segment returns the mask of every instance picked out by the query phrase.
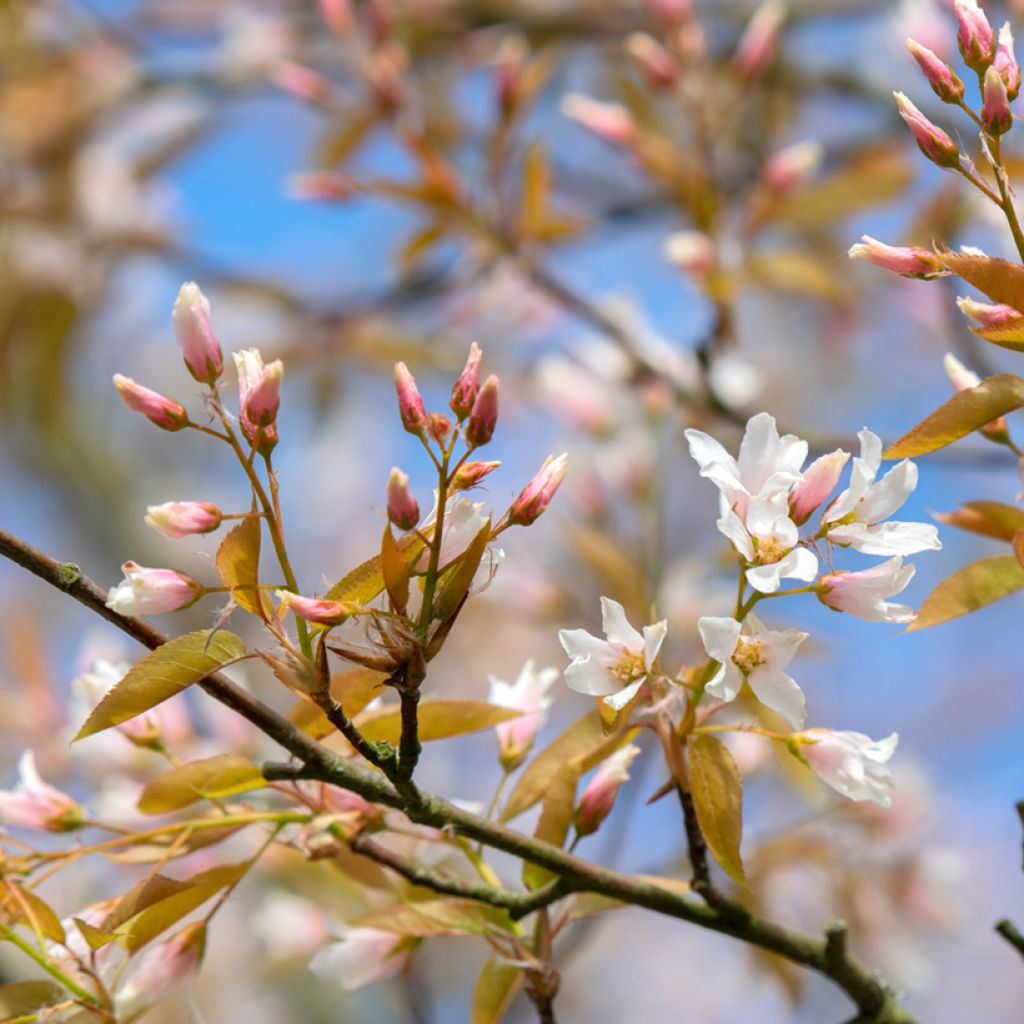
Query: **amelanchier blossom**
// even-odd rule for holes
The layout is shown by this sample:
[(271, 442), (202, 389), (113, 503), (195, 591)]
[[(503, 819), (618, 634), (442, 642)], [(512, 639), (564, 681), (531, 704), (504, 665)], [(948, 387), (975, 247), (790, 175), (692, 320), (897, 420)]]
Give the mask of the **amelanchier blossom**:
[(906, 43), (907, 48), (918, 64), (936, 95), (946, 103), (957, 103), (964, 95), (964, 83), (948, 65), (931, 50), (912, 39), (908, 39)]
[(918, 473), (916, 465), (911, 460), (904, 460), (876, 481), (882, 458), (882, 444), (879, 437), (865, 427), (858, 434), (861, 445), (860, 457), (854, 458), (849, 485), (828, 508), (823, 517), (823, 527), (829, 542), (874, 555), (907, 555), (926, 550), (939, 550), (941, 546), (935, 526), (921, 523), (884, 522), (903, 505), (917, 485)]
[(641, 32), (633, 32), (626, 40), (626, 51), (633, 60), (651, 89), (668, 89), (678, 81), (681, 68), (677, 60), (667, 48), (649, 34)]
[(617, 711), (629, 703), (652, 672), (667, 631), (667, 620), (644, 627), (642, 635), (627, 621), (622, 604), (602, 596), (602, 626), (607, 639), (602, 640), (582, 629), (559, 630), (559, 639), (571, 662), (564, 673), (565, 681), (570, 688), (578, 692), (604, 698), (604, 703)]
[(856, 801), (871, 800), (885, 807), (891, 804), (892, 777), (885, 765), (891, 759), (898, 743), (898, 734), (894, 733), (884, 739), (876, 741), (859, 732), (811, 728), (791, 737), (801, 756), (825, 783), (847, 798)]
[(910, 129), (919, 148), (928, 159), (942, 167), (953, 168), (959, 166), (959, 148), (949, 134), (929, 120), (904, 93), (896, 91), (895, 96), (900, 115)]
[(848, 251), (849, 258), (863, 260), (879, 267), (907, 277), (927, 279), (939, 276), (945, 273), (941, 260), (934, 252), (918, 247), (899, 247), (888, 245), (868, 235), (863, 235), (861, 243), (854, 244)]
[(221, 376), (223, 369), (222, 353), (212, 327), (209, 301), (194, 282), (187, 282), (181, 286), (173, 308), (172, 319), (177, 341), (189, 372), (197, 381), (211, 383)]
[(148, 506), (145, 521), (147, 525), (171, 539), (180, 539), (191, 535), (208, 533), (220, 527), (223, 515), (217, 506), (209, 502), (187, 501), (174, 501), (156, 505)]
[(334, 928), (337, 939), (317, 952), (308, 964), (314, 974), (336, 983), (346, 992), (354, 991), (369, 984), (383, 980), (398, 973), (404, 964), (405, 954), (396, 951), (403, 942), (402, 936), (370, 927), (353, 927), (338, 923)]
[(390, 521), (401, 530), (406, 531), (413, 529), (419, 520), (420, 512), (418, 504), (409, 487), (409, 476), (397, 467), (392, 467), (387, 484), (387, 512)]
[(172, 990), (191, 976), (199, 965), (205, 948), (206, 928), (205, 922), (198, 922), (188, 926), (172, 938), (147, 949), (134, 964), (115, 994), (114, 1005), (118, 1021), (130, 1024), (166, 998)]
[(275, 592), (283, 609), (292, 611), (296, 616), (312, 623), (331, 626), (338, 625), (347, 620), (360, 606), (351, 602), (305, 597), (282, 589)]
[(471, 447), (481, 447), (489, 443), (493, 435), (498, 417), (499, 401), (499, 378), (492, 374), (485, 381), (477, 394), (465, 428), (465, 439)]
[(548, 507), (565, 477), (568, 467), (568, 453), (563, 453), (557, 457), (549, 456), (533, 479), (529, 482), (509, 508), (509, 522), (524, 526), (532, 524)]
[(706, 651), (711, 658), (720, 663), (719, 669), (705, 688), (707, 693), (724, 701), (732, 701), (737, 697), (745, 680), (760, 702), (778, 712), (795, 728), (802, 727), (805, 717), (805, 697), (797, 683), (784, 671), (808, 634), (794, 629), (778, 631), (766, 629), (755, 615), (749, 613), (743, 623), (728, 617), (703, 617), (698, 622), (698, 629)]
[(851, 614), (866, 621), (905, 623), (913, 621), (917, 614), (907, 605), (890, 603), (886, 599), (902, 592), (914, 576), (914, 565), (903, 565), (899, 555), (866, 570), (832, 573), (821, 576), (815, 591), (822, 602), (835, 610)]
[(999, 32), (997, 49), (993, 65), (1002, 77), (1005, 84), (1009, 100), (1015, 100), (1020, 93), (1021, 83), (1021, 68), (1015, 57), (1013, 35), (1009, 22), (1005, 22)]
[(143, 567), (132, 561), (127, 561), (121, 567), (126, 579), (109, 591), (106, 606), (120, 614), (129, 615), (150, 615), (167, 613), (185, 608), (197, 601), (205, 592), (205, 588), (194, 579), (175, 570)]
[(995, 328), (1003, 326), (1013, 321), (1022, 319), (1022, 314), (1011, 306), (1004, 304), (990, 304), (978, 302), (968, 297), (959, 297), (956, 301), (962, 313), (969, 318), (975, 320), (984, 328)]
[(976, 0), (954, 0), (954, 11), (958, 25), (958, 45), (962, 56), (966, 64), (978, 73), (983, 73), (994, 58), (996, 46), (995, 35), (986, 16)]
[(283, 363), (278, 359), (266, 365), (261, 354), (256, 347), (233, 353), (238, 376), (240, 421), (244, 434), (257, 450), (264, 454), (270, 451), (277, 443), (278, 437), (275, 423), (280, 403), (280, 388), (283, 375)]
[(467, 490), (475, 486), (486, 476), (501, 466), (501, 461), (470, 461), (462, 464), (456, 471), (451, 480), (450, 486), (453, 491)]
[(130, 409), (145, 416), (156, 425), (168, 431), (176, 431), (188, 426), (189, 420), (186, 410), (181, 404), (137, 383), (133, 380), (120, 374), (114, 374), (113, 382), (121, 398)]
[(520, 765), (532, 746), (536, 736), (546, 719), (551, 702), (550, 693), (560, 674), (555, 668), (547, 668), (537, 671), (534, 660), (530, 658), (523, 666), (514, 683), (510, 684), (493, 675), (489, 676), (490, 691), (488, 699), (490, 703), (524, 712), (520, 717), (500, 724), (495, 728), (499, 749), (500, 762), (506, 771), (511, 771)]
[(704, 278), (718, 266), (718, 252), (715, 244), (709, 236), (699, 231), (675, 232), (664, 240), (662, 252), (667, 262), (692, 275), (698, 279)]
[(629, 779), (629, 765), (642, 750), (632, 743), (619, 749), (602, 763), (586, 786), (574, 814), (574, 824), (578, 835), (585, 836), (595, 832), (612, 810), (620, 786)]
[(761, 182), (777, 196), (787, 195), (806, 182), (816, 173), (824, 157), (824, 147), (818, 141), (806, 140), (785, 147), (768, 158), (761, 172)]
[(561, 112), (607, 142), (625, 144), (632, 142), (636, 133), (636, 125), (626, 108), (618, 104), (601, 102), (584, 95), (570, 94), (562, 98), (560, 105)]
[(834, 489), (851, 454), (840, 448), (818, 458), (803, 472), (801, 480), (789, 494), (789, 502), (790, 516), (796, 525), (802, 525), (826, 500)]
[(470, 414), (480, 389), (479, 374), (479, 369), (482, 358), (482, 352), (477, 343), (473, 342), (463, 371), (453, 386), (449, 403), (452, 410), (457, 416), (461, 420)]
[(81, 826), (83, 818), (82, 808), (72, 798), (42, 780), (37, 769), (33, 751), (25, 751), (18, 761), (18, 786), (12, 791), (0, 791), (0, 822), (6, 825), (56, 832), (74, 831)]
[(986, 72), (983, 83), (983, 100), (981, 119), (990, 135), (1002, 135), (1012, 128), (1013, 118), (1005, 79), (993, 64)]
[(413, 376), (404, 362), (398, 362), (395, 366), (395, 382), (400, 414), (404, 429), (409, 432), (418, 435), (422, 433), (427, 424), (427, 417), (423, 401)]
[(780, 0), (763, 0), (752, 16), (740, 40), (733, 58), (734, 67), (747, 78), (753, 78), (764, 72), (774, 59), (778, 50), (781, 29), (786, 13), (786, 4)]

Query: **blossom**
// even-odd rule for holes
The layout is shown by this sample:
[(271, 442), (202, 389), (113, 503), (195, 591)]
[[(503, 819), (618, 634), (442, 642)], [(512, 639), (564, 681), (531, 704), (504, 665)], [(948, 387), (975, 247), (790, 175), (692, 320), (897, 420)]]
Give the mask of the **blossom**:
[(997, 328), (1022, 318), (1022, 314), (1014, 308), (1005, 304), (990, 304), (978, 302), (968, 297), (958, 297), (957, 304), (963, 314), (968, 317), (977, 321), (984, 329)]
[(792, 629), (776, 631), (766, 629), (755, 615), (749, 613), (744, 623), (728, 617), (703, 617), (698, 622), (698, 630), (708, 655), (721, 665), (706, 687), (706, 692), (725, 701), (733, 701), (739, 693), (745, 679), (759, 701), (779, 713), (796, 727), (802, 726), (805, 716), (805, 699), (802, 690), (784, 670), (809, 634)]
[(956, 144), (948, 134), (929, 120), (904, 93), (896, 91), (895, 96), (900, 115), (910, 129), (922, 153), (930, 160), (940, 166), (956, 168), (959, 164), (959, 150)]
[(121, 615), (146, 615), (161, 614), (186, 608), (202, 597), (206, 590), (200, 583), (185, 574), (169, 569), (147, 568), (129, 560), (121, 566), (125, 579), (109, 591), (106, 606)]
[(206, 922), (198, 922), (188, 926), (171, 939), (151, 947), (140, 956), (115, 994), (114, 1005), (118, 1020), (128, 1022), (136, 1020), (160, 1002), (178, 985), (187, 979), (199, 965), (205, 948)]
[(482, 479), (501, 466), (501, 461), (470, 461), (462, 464), (451, 478), (450, 484), (452, 491), (467, 490), (477, 485)]
[(937, 96), (946, 103), (956, 103), (964, 96), (964, 85), (962, 81), (948, 65), (931, 50), (912, 39), (907, 39), (906, 48), (914, 58)]
[(565, 116), (577, 122), (605, 141), (616, 143), (630, 143), (634, 137), (636, 126), (629, 112), (622, 105), (601, 102), (577, 93), (564, 96), (560, 104), (560, 109)]
[(916, 616), (914, 611), (906, 605), (889, 603), (886, 599), (902, 592), (914, 576), (915, 568), (911, 565), (903, 566), (901, 556), (895, 556), (869, 569), (852, 572), (839, 572), (823, 575), (818, 583), (817, 594), (823, 603), (839, 611), (846, 612), (866, 621), (905, 623), (912, 621)]
[(965, 62), (971, 69), (982, 73), (994, 58), (996, 42), (993, 31), (984, 13), (975, 0), (955, 0), (954, 11), (958, 24), (958, 46)]
[(824, 149), (820, 142), (808, 140), (790, 145), (775, 153), (765, 162), (761, 176), (763, 182), (775, 195), (786, 195), (807, 181), (817, 170), (824, 156)]
[(404, 429), (412, 434), (420, 434), (426, 425), (427, 419), (423, 401), (413, 376), (404, 362), (397, 362), (395, 366), (395, 382), (400, 414)]
[(190, 373), (197, 381), (211, 383), (217, 379), (223, 371), (222, 353), (212, 327), (209, 302), (195, 282), (187, 282), (181, 286), (172, 311), (172, 320), (178, 344)]
[(307, 621), (323, 625), (338, 625), (347, 619), (360, 607), (352, 602), (307, 597), (283, 590), (276, 590), (276, 594), (283, 608), (291, 611), (297, 616)]
[(526, 486), (512, 504), (509, 510), (509, 522), (524, 526), (532, 524), (549, 506), (564, 478), (568, 468), (568, 453), (563, 453), (557, 457), (549, 456), (535, 476)]
[(733, 59), (735, 66), (740, 73), (749, 78), (757, 77), (765, 70), (774, 58), (777, 51), (782, 24), (786, 14), (786, 5), (780, 0), (765, 0), (755, 11), (748, 24), (739, 43)]
[(337, 940), (319, 950), (310, 961), (310, 969), (319, 976), (337, 982), (344, 991), (350, 992), (398, 973), (404, 964), (405, 955), (396, 951), (403, 940), (400, 935), (368, 927), (353, 927), (341, 924), (334, 927)]
[(471, 346), (464, 369), (453, 386), (449, 404), (460, 420), (465, 418), (471, 412), (480, 388), (479, 377), (479, 368), (483, 354), (475, 341)]
[(629, 779), (628, 767), (640, 752), (640, 748), (632, 743), (620, 748), (603, 762), (585, 788), (575, 812), (574, 823), (578, 835), (584, 836), (595, 832), (611, 811), (618, 791), (622, 784)]
[(276, 890), (267, 895), (256, 910), (249, 916), (249, 927), (265, 948), (271, 961), (282, 961), (301, 956), (306, 956), (329, 939), (330, 935), (322, 906), (286, 891)]
[(390, 521), (403, 530), (410, 530), (419, 522), (420, 513), (418, 503), (409, 488), (409, 476), (396, 467), (392, 467), (387, 484), (387, 511)]
[(553, 668), (546, 668), (538, 672), (532, 658), (525, 662), (514, 683), (510, 684), (493, 675), (489, 676), (489, 702), (502, 707), (515, 709), (524, 713), (519, 717), (495, 727), (499, 748), (499, 756), (506, 771), (510, 771), (519, 765), (531, 747), (538, 732), (546, 719), (551, 702), (550, 692), (558, 677), (558, 671)]
[(917, 467), (911, 460), (903, 460), (880, 480), (876, 481), (882, 458), (882, 445), (879, 437), (866, 428), (859, 432), (861, 447), (860, 457), (854, 458), (849, 485), (826, 510), (823, 519), (829, 541), (842, 546), (848, 546), (867, 554), (882, 555), (903, 555), (942, 548), (934, 525), (919, 523), (883, 522), (903, 505), (916, 486), (918, 477)]
[(894, 733), (884, 739), (876, 741), (859, 732), (812, 728), (793, 736), (792, 740), (799, 745), (799, 753), (826, 784), (853, 801), (872, 800), (887, 808), (891, 803), (892, 778), (888, 770), (884, 766), (892, 757), (898, 742), (898, 734)]
[(805, 522), (833, 491), (850, 456), (848, 452), (838, 449), (820, 457), (811, 464), (803, 474), (802, 479), (794, 488), (789, 496), (790, 515), (794, 522), (799, 525)]
[(705, 277), (717, 267), (718, 255), (716, 245), (707, 234), (697, 231), (683, 231), (674, 233), (665, 239), (662, 249), (666, 261), (699, 279)]
[(677, 60), (668, 49), (647, 33), (633, 32), (626, 40), (626, 51), (635, 62), (651, 88), (656, 89), (668, 88), (676, 83), (680, 70)]
[(998, 43), (993, 66), (1000, 74), (1005, 84), (1009, 100), (1014, 100), (1019, 95), (1021, 84), (1021, 70), (1014, 53), (1014, 41), (1010, 25), (1007, 21), (1000, 29), (998, 37)]
[(277, 433), (275, 423), (280, 401), (280, 389), (283, 372), (283, 364), (279, 359), (265, 365), (261, 354), (256, 347), (233, 353), (238, 375), (240, 418), (243, 431), (251, 443), (261, 451), (269, 450), (277, 443)]
[(10, 825), (56, 832), (73, 831), (81, 826), (83, 817), (82, 810), (72, 798), (42, 780), (37, 769), (33, 751), (24, 751), (18, 762), (18, 786), (12, 791), (0, 791), (0, 822)]
[(986, 71), (983, 83), (983, 102), (981, 117), (986, 129), (990, 135), (1002, 135), (1011, 129), (1013, 120), (1006, 82), (994, 65)]
[(559, 631), (559, 640), (571, 661), (564, 674), (567, 685), (576, 692), (603, 697), (606, 704), (618, 711), (632, 699), (653, 669), (667, 631), (667, 620), (644, 627), (642, 635), (627, 621), (622, 604), (602, 596), (602, 626), (606, 639), (602, 640), (581, 629)]
[(146, 524), (171, 539), (181, 539), (189, 535), (210, 533), (221, 525), (222, 513), (216, 505), (208, 502), (184, 501), (175, 501), (147, 507)]
[(909, 277), (928, 278), (938, 276), (944, 273), (942, 262), (934, 252), (918, 247), (900, 247), (888, 245), (868, 235), (863, 235), (861, 243), (854, 244), (847, 253), (850, 259), (861, 259), (881, 268)]
[(121, 398), (131, 410), (142, 414), (159, 427), (169, 431), (177, 431), (187, 426), (189, 422), (185, 408), (179, 403), (137, 383), (132, 379), (116, 373), (113, 378), (113, 382)]
[(465, 429), (466, 442), (472, 447), (479, 447), (487, 444), (492, 438), (497, 421), (499, 404), (499, 381), (497, 376), (492, 374), (485, 381), (475, 398)]

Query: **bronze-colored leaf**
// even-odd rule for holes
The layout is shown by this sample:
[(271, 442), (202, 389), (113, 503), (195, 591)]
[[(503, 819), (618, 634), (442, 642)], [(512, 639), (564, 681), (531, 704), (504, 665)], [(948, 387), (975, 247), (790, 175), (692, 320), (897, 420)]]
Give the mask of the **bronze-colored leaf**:
[(692, 795), (700, 828), (710, 850), (727, 875), (739, 884), (745, 885), (746, 881), (740, 850), (742, 835), (742, 780), (731, 754), (725, 744), (713, 734), (698, 734), (687, 741), (687, 757)]
[(226, 534), (217, 551), (216, 560), (217, 569), (223, 584), (229, 588), (233, 598), (243, 609), (266, 618), (264, 593), (258, 589), (259, 577), (258, 571), (261, 541), (261, 520), (254, 515), (243, 520)]
[(952, 620), (986, 606), (1024, 587), (1024, 569), (1015, 555), (986, 558), (967, 565), (939, 584), (924, 601), (915, 620), (908, 627), (908, 631), (915, 631)]

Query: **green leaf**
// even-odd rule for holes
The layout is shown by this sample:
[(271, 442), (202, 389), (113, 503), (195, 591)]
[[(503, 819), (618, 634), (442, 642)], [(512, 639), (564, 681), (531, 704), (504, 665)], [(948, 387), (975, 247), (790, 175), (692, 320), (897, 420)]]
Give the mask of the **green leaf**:
[(261, 523), (259, 517), (253, 516), (243, 520), (225, 536), (218, 549), (216, 556), (217, 569), (223, 584), (229, 588), (234, 599), (243, 609), (265, 618), (263, 591), (258, 590), (259, 580), (258, 571), (261, 541)]
[(916, 631), (954, 619), (988, 605), (1024, 587), (1024, 569), (1014, 555), (987, 558), (967, 565), (939, 584), (924, 601), (914, 622), (908, 626), (908, 631)]
[(221, 798), (263, 787), (266, 783), (259, 767), (242, 755), (224, 754), (177, 766), (147, 784), (138, 801), (138, 810), (148, 814), (160, 814), (179, 809), (205, 798)]
[(33, 930), (37, 930), (49, 939), (59, 942), (65, 942), (65, 932), (59, 916), (44, 900), (32, 891), (12, 881), (0, 892), (2, 899), (0, 910), (12, 923), (21, 924)]
[(33, 980), (0, 985), (0, 1019), (5, 1021), (27, 1015), (43, 1008), (55, 1005), (66, 1000), (67, 996), (63, 988), (54, 982), (41, 980)]
[(690, 738), (687, 745), (691, 790), (699, 825), (710, 850), (727, 875), (739, 884), (747, 884), (740, 852), (742, 833), (742, 779), (730, 752), (723, 742), (712, 734), (701, 734)]
[(1008, 305), (1024, 314), (1024, 266), (1002, 259), (983, 255), (967, 254), (945, 251), (940, 254), (944, 264), (948, 269), (982, 292), (995, 302)]
[(987, 378), (975, 387), (958, 392), (923, 421), (891, 446), (884, 454), (884, 458), (893, 459), (911, 457), (939, 449), (969, 434), (999, 417), (1024, 405), (1024, 379), (1012, 374), (1003, 374)]
[(490, 537), (490, 519), (488, 518), (484, 525), (458, 560), (443, 573), (441, 589), (434, 603), (434, 617), (442, 622), (448, 621), (456, 612), (467, 594), (485, 553)]
[(1003, 541), (1012, 542), (1017, 531), (1024, 528), (1024, 511), (1015, 506), (993, 501), (970, 501), (952, 513), (936, 513), (934, 517), (941, 522), (964, 530)]
[(408, 937), (423, 937), (465, 934), (484, 934), (495, 929), (507, 932), (514, 932), (514, 925), (506, 910), (468, 899), (450, 898), (428, 900), (397, 906), (388, 910), (368, 915), (351, 922), (356, 925), (375, 928)]
[(235, 660), (245, 653), (245, 645), (240, 638), (229, 632), (203, 630), (175, 638), (150, 653), (133, 667), (102, 699), (75, 736), (75, 742), (135, 717), (210, 675), (223, 665)]
[[(332, 587), (324, 597), (329, 600), (340, 601), (349, 601), (363, 605), (367, 604), (381, 593), (385, 588), (385, 584), (380, 555), (377, 554), (352, 570)], [(408, 535), (398, 540), (397, 544), (413, 565), (423, 551), (423, 542), (415, 535)]]
[(511, 1003), (522, 984), (524, 975), (521, 969), (511, 965), (497, 957), (492, 957), (484, 965), (473, 992), (470, 1024), (500, 1024)]
[[(423, 701), (418, 708), (419, 735), (420, 741), (432, 741), (484, 730), (521, 716), (522, 712), (475, 700), (442, 700)], [(359, 729), (370, 742), (384, 741), (395, 743), (399, 742), (401, 730), (401, 714), (399, 709), (390, 707), (370, 712), (358, 721)]]

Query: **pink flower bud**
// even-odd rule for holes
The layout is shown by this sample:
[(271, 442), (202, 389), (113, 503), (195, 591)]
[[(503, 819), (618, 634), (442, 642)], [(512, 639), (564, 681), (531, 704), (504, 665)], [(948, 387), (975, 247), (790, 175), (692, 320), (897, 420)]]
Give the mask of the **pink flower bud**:
[(564, 453), (556, 458), (549, 456), (533, 479), (526, 486), (509, 509), (509, 523), (525, 526), (532, 524), (548, 507), (566, 474), (568, 466), (568, 455)]
[(995, 53), (995, 37), (991, 26), (976, 0), (955, 0), (954, 11), (958, 25), (958, 46), (966, 64), (980, 74), (992, 63)]
[(406, 531), (413, 529), (419, 521), (420, 513), (418, 503), (409, 488), (409, 476), (395, 466), (391, 471), (387, 485), (387, 510), (390, 521), (401, 530)]
[(710, 237), (700, 231), (684, 231), (674, 233), (664, 240), (663, 253), (667, 261), (698, 279), (704, 278), (718, 266), (718, 256), (715, 244)]
[(322, 17), (327, 24), (338, 37), (343, 38), (348, 35), (354, 26), (355, 22), (350, 0), (319, 0), (319, 6)]
[(477, 484), (486, 476), (501, 465), (501, 461), (471, 461), (463, 464), (456, 472), (451, 481), (451, 490), (457, 491), (470, 489)]
[(208, 502), (180, 501), (148, 506), (145, 523), (170, 539), (180, 539), (191, 535), (208, 533), (218, 528), (222, 520), (222, 512), (217, 506)]
[(1001, 27), (998, 38), (998, 44), (993, 65), (999, 72), (1005, 83), (1009, 100), (1015, 100), (1019, 94), (1021, 86), (1021, 69), (1015, 58), (1014, 47), (1014, 41), (1009, 21)]
[(500, 107), (506, 118), (516, 109), (519, 103), (524, 71), (529, 52), (527, 43), (522, 36), (514, 35), (505, 38), (499, 46), (495, 59), (495, 89)]
[(0, 791), (0, 822), (6, 825), (56, 832), (72, 831), (80, 827), (83, 820), (82, 810), (73, 799), (42, 780), (37, 770), (33, 752), (27, 751), (21, 755), (18, 765), (19, 783), (13, 791)]
[(188, 426), (189, 420), (186, 411), (182, 405), (120, 374), (114, 374), (113, 382), (121, 398), (129, 408), (146, 416), (151, 422), (168, 431), (176, 431)]
[(453, 386), (450, 401), (450, 407), (461, 422), (470, 413), (480, 388), (479, 379), (479, 369), (483, 353), (475, 342), (473, 342), (464, 369)]
[(313, 623), (332, 626), (340, 624), (349, 618), (360, 606), (352, 602), (304, 597), (287, 591), (277, 590), (276, 594), (281, 603), (282, 608), (290, 610), (300, 618)]
[(929, 121), (913, 103), (902, 92), (894, 92), (900, 114), (910, 129), (922, 153), (931, 161), (942, 167), (954, 168), (959, 165), (959, 150), (952, 138), (943, 130)]
[(406, 431), (415, 434), (421, 434), (427, 424), (427, 416), (422, 399), (413, 376), (404, 362), (398, 362), (395, 366), (395, 381), (400, 413), (403, 425)]
[(451, 428), (451, 422), (449, 418), (441, 413), (429, 413), (427, 423), (427, 431), (431, 438), (443, 445), (448, 435)]
[(938, 256), (931, 251), (915, 247), (894, 247), (881, 242), (869, 236), (863, 235), (863, 244), (854, 244), (847, 253), (851, 259), (861, 259), (887, 270), (909, 277), (928, 278), (938, 276), (944, 273), (942, 264)]
[(679, 78), (680, 68), (675, 57), (660, 43), (648, 34), (638, 32), (630, 35), (626, 42), (626, 50), (636, 63), (651, 89), (666, 89), (674, 85)]
[(180, 289), (172, 311), (172, 319), (178, 344), (190, 373), (197, 381), (211, 383), (220, 377), (223, 370), (222, 353), (212, 327), (209, 301), (194, 282), (186, 282)]
[(782, 24), (786, 14), (786, 5), (780, 0), (765, 0), (754, 13), (738, 45), (733, 62), (740, 74), (747, 78), (754, 78), (763, 73), (773, 60), (777, 53)]
[(565, 116), (577, 122), (602, 139), (612, 143), (629, 144), (635, 137), (636, 127), (629, 112), (621, 105), (598, 102), (584, 95), (570, 94), (561, 99), (560, 109)]
[(114, 1007), (118, 1020), (135, 1020), (166, 998), (172, 990), (192, 975), (201, 961), (205, 946), (206, 924), (201, 921), (189, 925), (171, 939), (149, 948), (135, 962), (114, 996)]
[(492, 375), (487, 378), (476, 397), (465, 431), (467, 443), (472, 447), (480, 447), (487, 444), (492, 439), (498, 415), (499, 399), (499, 381), (497, 376)]
[[(982, 382), (978, 374), (970, 370), (951, 353), (947, 353), (944, 358), (944, 369), (955, 392), (966, 390), (976, 387)], [(1008, 438), (1008, 424), (1005, 416), (1001, 416), (979, 428), (982, 434), (991, 439), (1001, 442)]]
[(520, 765), (529, 751), (539, 730), (545, 721), (551, 702), (550, 692), (559, 677), (558, 671), (550, 668), (537, 672), (532, 658), (526, 662), (513, 685), (492, 676), (489, 677), (490, 687), (489, 700), (492, 704), (521, 711), (521, 716), (496, 726), (495, 730), (499, 747), (499, 758), (506, 771), (512, 771)]
[(1012, 126), (1013, 120), (1006, 83), (1002, 75), (993, 64), (985, 73), (983, 85), (983, 102), (981, 118), (988, 133), (995, 136), (1005, 134)]
[(203, 596), (205, 588), (189, 576), (173, 570), (142, 567), (131, 560), (121, 566), (126, 579), (109, 591), (106, 606), (121, 615), (149, 615), (166, 613), (186, 608)]
[(575, 825), (577, 833), (582, 836), (588, 835), (596, 831), (612, 809), (619, 788), (629, 778), (628, 769), (632, 761), (640, 752), (640, 747), (631, 744), (621, 748), (603, 762), (586, 787), (575, 812)]
[(354, 195), (357, 189), (354, 181), (345, 174), (335, 171), (324, 171), (290, 175), (286, 183), (286, 191), (291, 198), (303, 201), (347, 201)]
[(964, 85), (962, 81), (948, 65), (931, 50), (912, 39), (908, 39), (906, 43), (907, 49), (914, 58), (937, 96), (945, 102), (957, 104), (964, 94)]
[(913, 621), (915, 614), (911, 608), (905, 605), (888, 602), (886, 599), (902, 592), (914, 576), (914, 565), (902, 565), (902, 556), (895, 556), (868, 569), (850, 572), (840, 571), (821, 576), (816, 589), (819, 601), (837, 611), (845, 612), (867, 621), (906, 623)]
[(1003, 304), (991, 304), (981, 303), (967, 297), (959, 297), (956, 304), (966, 316), (977, 321), (983, 329), (997, 328), (1022, 318), (1022, 314), (1013, 307)]
[(804, 472), (802, 479), (790, 493), (790, 516), (797, 525), (803, 524), (828, 497), (832, 492), (850, 456), (848, 452), (839, 449), (820, 457)]
[(805, 141), (788, 146), (774, 154), (766, 161), (762, 173), (762, 182), (777, 196), (787, 195), (805, 183), (815, 174), (823, 159), (824, 149), (820, 143), (813, 141)]
[(277, 443), (278, 437), (275, 422), (280, 402), (280, 388), (283, 375), (283, 365), (279, 359), (265, 365), (259, 349), (253, 348), (233, 353), (238, 377), (240, 422), (243, 432), (253, 446), (262, 454), (268, 454)]
[(332, 83), (316, 71), (290, 60), (282, 60), (273, 65), (269, 73), (270, 80), (279, 87), (300, 99), (315, 103), (321, 103), (329, 99), (333, 91)]

